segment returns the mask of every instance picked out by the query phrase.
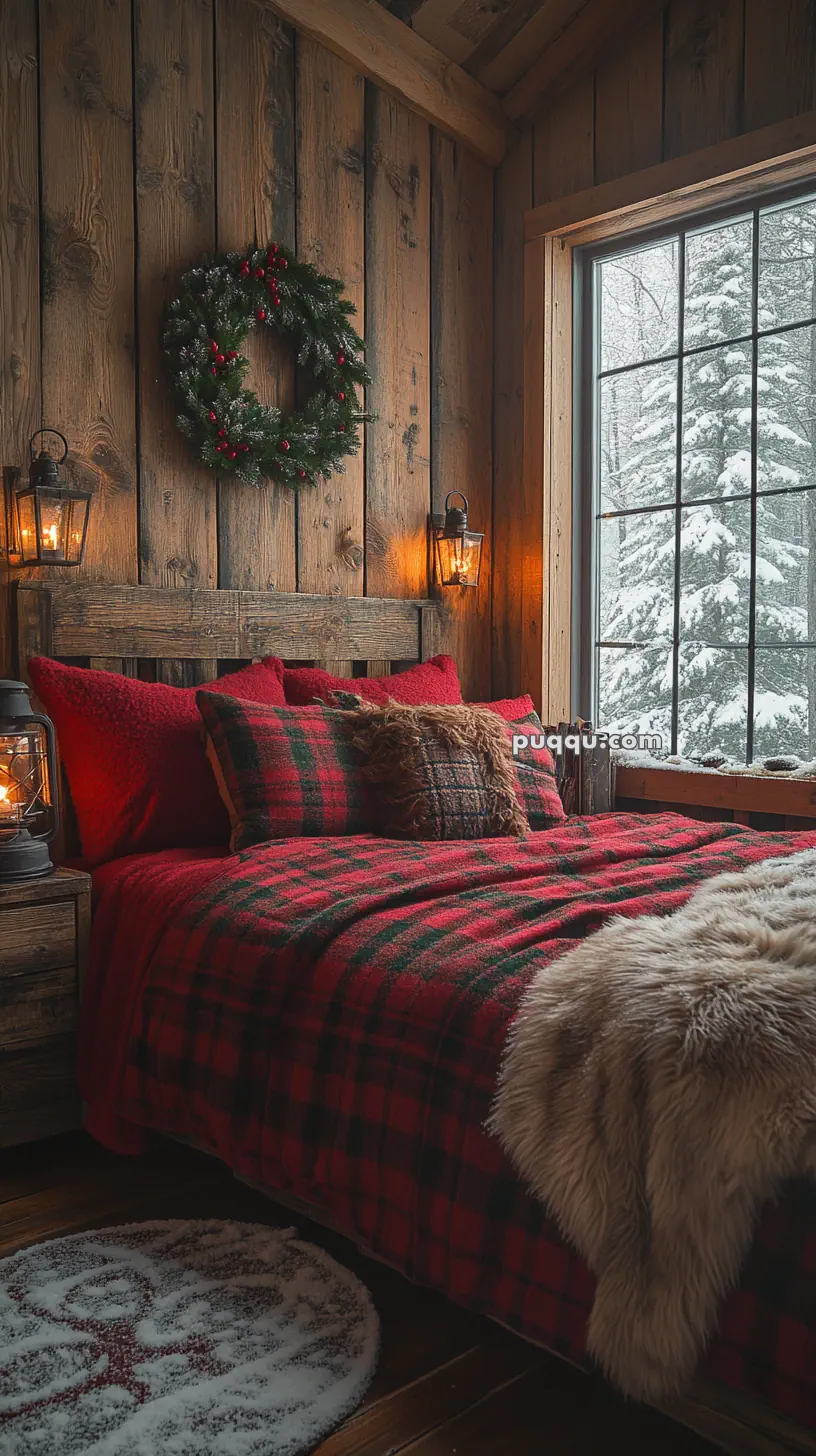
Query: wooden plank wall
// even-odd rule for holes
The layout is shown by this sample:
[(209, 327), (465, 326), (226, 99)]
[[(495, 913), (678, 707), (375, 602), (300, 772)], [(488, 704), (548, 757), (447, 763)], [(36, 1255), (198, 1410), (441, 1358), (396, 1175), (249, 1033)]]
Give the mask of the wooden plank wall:
[[(670, 0), (607, 54), (595, 70), (545, 107), (535, 126), (511, 149), (495, 176), (496, 214), (494, 261), (495, 349), (494, 354), (495, 434), (493, 561), (493, 679), (495, 695), (520, 692), (525, 683), (525, 633), (529, 628), (529, 582), (541, 581), (544, 549), (540, 503), (531, 541), (528, 525), (530, 503), (523, 500), (522, 450), (524, 421), (522, 243), (522, 216), (526, 209), (813, 109), (816, 104), (816, 4), (808, 0)], [(569, 604), (554, 599), (544, 604), (551, 617), (563, 620)]]
[[(70, 442), (69, 472), (95, 493), (83, 577), (118, 582), (400, 596), (428, 595), (427, 515), (450, 488), (462, 488), (471, 496), (473, 525), (491, 534), (493, 172), (321, 48), (247, 0), (2, 0), (0, 13), (0, 465), (23, 465), (28, 435), (43, 422), (59, 427)], [(161, 317), (184, 269), (212, 248), (242, 247), (253, 239), (283, 241), (342, 279), (357, 308), (375, 381), (367, 404), (378, 416), (347, 472), (299, 495), (278, 486), (256, 491), (201, 467), (175, 426), (160, 350)], [(451, 603), (448, 647), (459, 655), (467, 696), (490, 695), (490, 566), (482, 589)], [(258, 396), (291, 404), (300, 388), (290, 347), (256, 332), (246, 344)], [(0, 676), (12, 671), (9, 575), (0, 552)]]

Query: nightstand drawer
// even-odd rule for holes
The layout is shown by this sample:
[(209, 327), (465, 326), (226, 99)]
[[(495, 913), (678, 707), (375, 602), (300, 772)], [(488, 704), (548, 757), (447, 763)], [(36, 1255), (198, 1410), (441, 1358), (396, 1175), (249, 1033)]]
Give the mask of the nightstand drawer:
[(74, 964), (52, 970), (31, 972), (0, 977), (0, 1045), (5, 1046), (15, 1043), (74, 1033), (77, 1013), (77, 974)]
[(0, 1146), (47, 1135), (80, 1125), (79, 1099), (76, 1083), (76, 1042), (74, 1036), (61, 1036), (30, 1044), (24, 1044), (0, 1051)]
[(45, 1106), (60, 1100), (64, 1096), (76, 1096), (76, 1038), (72, 1035), (45, 1039), (37, 1043), (0, 1050), (0, 1113), (5, 1114), (30, 1108)]
[(26, 972), (40, 972), (61, 967), (76, 960), (76, 911), (73, 899), (33, 904), (0, 908), (0, 978)]

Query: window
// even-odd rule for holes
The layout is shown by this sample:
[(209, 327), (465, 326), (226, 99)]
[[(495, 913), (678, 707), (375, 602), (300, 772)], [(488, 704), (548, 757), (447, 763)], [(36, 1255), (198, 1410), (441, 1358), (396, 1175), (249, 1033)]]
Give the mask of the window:
[(718, 751), (742, 762), (786, 751), (807, 759), (816, 756), (816, 197), (745, 208), (737, 214), (586, 254), (584, 260), (584, 417), (591, 420), (583, 489), (591, 520), (591, 571), (584, 574), (584, 687), (596, 723), (619, 731), (660, 733), (671, 752)]

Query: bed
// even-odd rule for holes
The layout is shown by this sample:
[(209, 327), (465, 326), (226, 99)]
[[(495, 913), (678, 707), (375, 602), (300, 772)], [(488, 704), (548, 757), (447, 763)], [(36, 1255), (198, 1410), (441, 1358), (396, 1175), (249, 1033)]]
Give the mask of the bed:
[[(80, 1074), (90, 1130), (114, 1149), (137, 1152), (147, 1128), (208, 1147), (239, 1174), (339, 1229), (410, 1277), (581, 1364), (593, 1278), (522, 1185), (484, 1128), (508, 1024), (536, 965), (560, 955), (618, 911), (633, 915), (680, 905), (701, 878), (816, 843), (816, 834), (762, 834), (740, 825), (701, 823), (673, 815), (610, 814), (580, 817), (526, 839), (434, 845), (356, 838), (283, 840), (230, 856), (221, 848), (136, 855), (105, 865), (94, 876), (96, 909), (81, 1028)], [(796, 1183), (765, 1213), (739, 1285), (727, 1301), (695, 1389), (668, 1409), (735, 1452), (816, 1451), (816, 1187)], [(179, 629), (203, 610), (190, 594), (138, 588), (31, 588), (22, 592), (20, 655), (83, 656), (101, 643), (116, 666), (144, 656), (236, 659), (258, 650), (314, 658), (315, 638), (304, 631), (300, 653), (275, 620), (275, 596), (263, 598), (264, 623), (247, 636), (247, 604), (239, 593), (200, 593), (231, 600), (207, 602), (209, 639)], [(401, 611), (401, 637), (387, 635), (388, 604), (374, 603), (350, 635), (336, 603), (332, 651), (341, 659), (370, 657), (366, 645), (377, 640), (379, 659), (422, 657), (436, 649), (438, 624), (425, 603)]]

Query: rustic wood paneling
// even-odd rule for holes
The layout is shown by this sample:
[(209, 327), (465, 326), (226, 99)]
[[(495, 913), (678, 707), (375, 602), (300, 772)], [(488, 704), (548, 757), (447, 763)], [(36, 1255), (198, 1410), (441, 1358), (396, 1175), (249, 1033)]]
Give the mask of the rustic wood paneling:
[[(350, 66), (277, 18), (265, 0), (49, 0), (6, 0), (0, 7), (0, 116), (6, 141), (0, 166), (1, 465), (25, 465), (25, 442), (44, 417), (67, 434), (71, 448), (68, 474), (94, 491), (87, 558), (83, 569), (43, 568), (42, 579), (306, 592), (342, 596), (426, 597), (429, 586), (427, 529), (431, 500), (431, 440), (436, 441), (438, 496), (451, 469), (474, 474), (466, 488), (491, 550), (491, 172), (469, 155), (439, 149), (438, 243), (445, 285), (431, 285), (431, 132), (428, 122), (360, 77)], [(277, 238), (341, 278), (357, 310), (374, 380), (366, 403), (377, 417), (345, 472), (299, 495), (272, 483), (259, 491), (205, 468), (178, 430), (161, 348), (162, 315), (186, 268), (209, 252)], [(250, 388), (288, 410), (309, 387), (296, 373), (294, 343), (257, 327), (247, 339)], [(486, 559), (482, 587), (457, 609), (456, 641), (486, 682), (491, 588)], [(150, 677), (180, 685), (215, 672), (215, 657), (190, 662), (153, 655)], [(0, 576), (0, 672), (17, 672), (9, 592)], [(148, 671), (111, 653), (100, 639), (87, 655), (110, 670)], [(435, 379), (431, 334), (431, 291), (444, 378)], [(473, 311), (470, 300), (480, 289), (487, 305)], [(40, 174), (44, 250), (40, 269)], [(450, 645), (438, 629), (438, 650)]]
[[(216, 0), (216, 35), (217, 237), (219, 249), (240, 249), (254, 241), (295, 245), (295, 143), (294, 40), (292, 31), (255, 0)], [(219, 483), (219, 585), (226, 587), (292, 590), (296, 587), (294, 492), (272, 483), (256, 491), (222, 472)], [(263, 402), (289, 410), (294, 406), (295, 376), (292, 347), (265, 327), (251, 332), (244, 350), (254, 366), (248, 384)]]
[(180, 0), (169, 8), (159, 0), (136, 0), (134, 5), (139, 365), (140, 581), (157, 585), (215, 586), (217, 578), (215, 474), (200, 464), (177, 427), (174, 403), (168, 389), (161, 352), (162, 315), (178, 288), (181, 273), (215, 246), (213, 115), (213, 0)]
[(592, 185), (594, 178), (594, 79), (590, 75), (568, 93), (554, 101), (537, 123), (534, 130), (534, 200), (536, 205)]
[[(0, 319), (2, 323), (2, 348), (0, 352), (0, 458), (5, 466), (23, 466), (27, 459), (27, 439), (41, 423), (40, 360), (37, 57), (36, 0), (5, 0), (0, 7), (0, 185)], [(5, 533), (5, 512), (0, 509), (0, 675), (11, 671), (12, 632)]]
[(744, 123), (746, 128), (760, 127), (816, 107), (816, 4), (811, 0), (775, 0), (772, 6), (765, 0), (746, 0), (745, 25), (745, 90)]
[[(311, 40), (298, 41), (297, 68), (298, 166), (297, 228), (300, 256), (344, 280), (346, 296), (355, 304), (357, 332), (365, 335), (365, 86), (362, 77)], [(364, 450), (347, 460), (345, 471), (301, 493), (298, 503), (298, 590), (347, 596), (363, 594), (363, 548), (365, 499)], [(351, 664), (345, 662), (340, 670), (349, 676)]]
[(424, 595), (427, 583), (427, 521), (430, 508), (430, 205), (431, 185), (430, 130), (426, 122), (383, 94), (368, 87), (367, 102), (366, 329), (369, 365), (375, 380), (377, 419), (367, 430), (366, 467), (366, 592), (382, 596), (398, 582), (401, 595)]
[[(168, 9), (160, 0), (134, 0), (134, 25), (137, 245), (139, 465), (140, 504), (139, 513), (140, 581), (160, 585), (213, 586), (217, 585), (216, 478), (197, 458), (176, 426), (176, 410), (163, 367), (161, 340), (164, 310), (177, 291), (181, 272), (215, 247), (213, 35), (213, 0), (183, 0)], [(158, 666), (159, 680), (185, 686), (190, 679), (183, 664), (171, 660)], [(200, 682), (217, 676), (217, 662), (200, 666)]]
[(664, 89), (664, 155), (668, 158), (711, 145), (741, 130), (743, 80), (744, 0), (672, 0), (667, 13)]
[(507, 147), (508, 121), (498, 98), (432, 47), (422, 37), (367, 0), (289, 0), (267, 0), (271, 8), (313, 40), (319, 42), (378, 85), (387, 94), (474, 151), (486, 163), (495, 167), (501, 160)]
[(602, 182), (658, 163), (662, 160), (663, 128), (663, 71), (664, 15), (660, 9), (597, 66), (595, 87), (595, 182)]
[[(432, 410), (432, 478), (434, 511), (441, 511), (447, 492), (460, 489), (469, 500), (469, 522), (473, 530), (485, 532), (481, 567), (489, 581), (490, 527), (492, 488), (492, 372), (485, 367), (492, 359), (493, 340), (492, 273), (493, 176), (483, 163), (435, 130), (432, 139), (432, 355), (434, 362)], [(446, 626), (446, 648), (457, 660), (465, 699), (486, 700), (491, 694), (490, 660), (485, 648), (490, 636), (490, 599), (487, 590), (463, 587), (446, 592), (449, 621)]]
[(129, 0), (40, 0), (40, 119), (44, 268), (42, 314), (42, 400), (45, 423), (57, 426), (67, 437), (71, 451), (66, 473), (94, 491), (83, 575), (134, 582), (138, 574), (136, 466), (133, 175), (131, 16)]
[(533, 204), (532, 133), (528, 131), (509, 153), (495, 175), (494, 288), (494, 372), (493, 376), (494, 450), (492, 573), (493, 595), (492, 627), (493, 689), (497, 698), (514, 692), (521, 682), (522, 594), (521, 576), (525, 526), (518, 507), (518, 484), (522, 477), (524, 412), (523, 354), (518, 342), (524, 335), (524, 255), (523, 214)]

